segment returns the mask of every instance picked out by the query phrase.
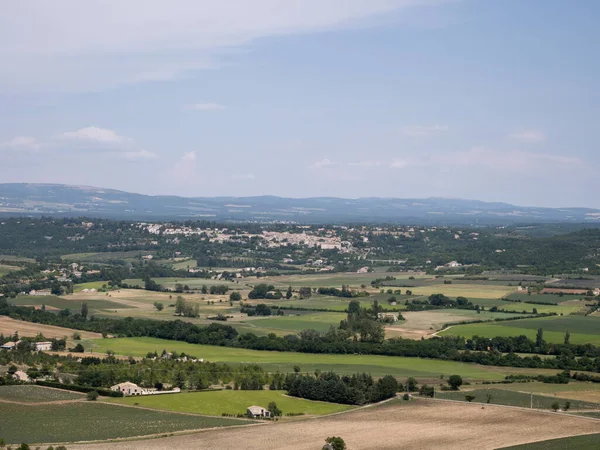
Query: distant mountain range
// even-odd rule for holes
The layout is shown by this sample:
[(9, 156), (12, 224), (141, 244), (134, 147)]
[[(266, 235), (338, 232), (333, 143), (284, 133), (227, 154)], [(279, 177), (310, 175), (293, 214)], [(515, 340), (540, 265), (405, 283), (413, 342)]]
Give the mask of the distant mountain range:
[(51, 184), (8, 183), (0, 185), (0, 216), (36, 215), (57, 216), (81, 216), (139, 220), (180, 220), (251, 221), (262, 222), (285, 221), (303, 223), (380, 223), (421, 224), (488, 225), (524, 223), (581, 223), (600, 224), (600, 210), (585, 208), (553, 208), (523, 207), (502, 203), (494, 203), (471, 200), (436, 198), (421, 199), (371, 198), (350, 199), (327, 197), (295, 199), (272, 196), (242, 197), (206, 197), (152, 196), (92, 187)]

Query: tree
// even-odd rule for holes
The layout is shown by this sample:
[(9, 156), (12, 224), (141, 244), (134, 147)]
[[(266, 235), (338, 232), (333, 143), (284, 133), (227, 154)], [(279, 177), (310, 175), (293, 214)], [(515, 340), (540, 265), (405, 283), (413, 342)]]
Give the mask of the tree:
[(79, 353), (83, 353), (86, 351), (81, 343), (78, 343), (75, 347), (71, 349), (72, 352)]
[(540, 348), (544, 345), (545, 342), (543, 338), (543, 330), (544, 329), (540, 328), (537, 330), (536, 339), (536, 345), (539, 349)]
[(203, 294), (207, 294), (208, 293), (208, 289), (206, 285), (203, 285), (201, 289), (201, 293)]
[(325, 441), (327, 443), (323, 446), (323, 450), (346, 450), (347, 448), (344, 440), (340, 437), (332, 436), (334, 437), (328, 437)]
[(311, 298), (312, 294), (312, 289), (309, 287), (301, 287), (298, 292), (301, 299), (306, 299)]
[(469, 394), (465, 395), (465, 397), (466, 401), (471, 402), (476, 398), (475, 395)]
[(178, 315), (183, 315), (185, 311), (186, 305), (185, 299), (181, 296), (178, 296), (176, 300), (175, 307), (175, 314)]
[(492, 397), (493, 397), (491, 393), (489, 392), (487, 392), (486, 395), (486, 403), (491, 403)]
[(278, 408), (276, 403), (274, 402), (270, 402), (267, 409), (271, 412), (271, 416), (274, 417), (279, 417), (282, 415), (282, 411)]
[(286, 292), (285, 298), (289, 300), (292, 296), (293, 295), (292, 288), (293, 287), (289, 286)]
[(564, 337), (564, 343), (565, 345), (569, 345), (570, 337), (570, 332), (567, 330)]
[(551, 404), (552, 411), (553, 410), (555, 412), (559, 410), (560, 406), (558, 402), (559, 401), (556, 401)]
[(568, 411), (570, 409), (571, 403), (570, 401), (566, 401), (565, 405), (563, 409), (565, 410), (563, 411)]
[(86, 320), (88, 315), (88, 307), (87, 302), (83, 302), (81, 306), (81, 315), (84, 320)]
[(90, 401), (96, 401), (99, 396), (98, 392), (96, 391), (91, 391), (87, 393), (87, 400)]
[(242, 298), (241, 294), (237, 291), (235, 291), (231, 293), (229, 297), (230, 301), (240, 301)]
[(164, 304), (159, 302), (154, 302), (154, 306), (157, 310), (158, 311), (162, 311), (164, 308)]
[(407, 392), (414, 392), (416, 391), (418, 387), (418, 383), (416, 379), (413, 377), (409, 377), (407, 380)]
[(452, 390), (459, 390), (460, 386), (463, 384), (463, 380), (461, 376), (459, 375), (451, 375), (448, 379), (447, 381)]

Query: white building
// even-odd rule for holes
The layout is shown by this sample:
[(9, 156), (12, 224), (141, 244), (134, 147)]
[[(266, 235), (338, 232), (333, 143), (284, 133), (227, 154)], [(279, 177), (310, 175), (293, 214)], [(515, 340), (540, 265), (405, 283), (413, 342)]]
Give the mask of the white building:
[(50, 351), (52, 347), (52, 343), (47, 341), (43, 341), (45, 342), (36, 342), (34, 343), (36, 351)]
[(115, 385), (110, 388), (113, 391), (118, 391), (122, 392), (126, 396), (137, 396), (169, 394), (180, 393), (181, 389), (177, 387), (170, 390), (165, 390), (149, 389), (143, 388), (134, 383), (130, 382), (125, 382)]
[(260, 406), (251, 406), (247, 408), (247, 416), (255, 418), (266, 418), (271, 417), (271, 412), (265, 408)]

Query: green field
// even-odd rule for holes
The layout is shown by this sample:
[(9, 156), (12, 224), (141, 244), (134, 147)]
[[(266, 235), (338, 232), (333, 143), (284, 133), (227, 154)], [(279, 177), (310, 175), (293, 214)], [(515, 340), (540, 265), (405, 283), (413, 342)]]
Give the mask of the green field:
[(22, 268), (18, 266), (6, 264), (1, 264), (0, 262), (0, 276), (4, 275), (11, 272), (21, 270)]
[(287, 352), (261, 351), (226, 347), (208, 346), (144, 337), (145, 338), (127, 338), (103, 339), (92, 341), (98, 346), (93, 349), (100, 352), (111, 350), (120, 355), (146, 356), (148, 352), (162, 352), (162, 350), (182, 352), (211, 362), (240, 363), (257, 363), (270, 372), (279, 371), (283, 373), (293, 372), (293, 365), (300, 365), (302, 371), (312, 372), (317, 369), (324, 371), (333, 371), (340, 374), (350, 374), (358, 372), (367, 372), (377, 377), (389, 374), (399, 377), (412, 376), (423, 379), (438, 378), (443, 375), (459, 374), (465, 378), (476, 380), (501, 380), (509, 373), (544, 373), (555, 374), (555, 371), (534, 370), (485, 366), (450, 361), (416, 358), (392, 357), (373, 355), (347, 355), (311, 354)]
[[(176, 284), (186, 285), (191, 289), (201, 289), (204, 284), (208, 287), (215, 285), (225, 285), (231, 290), (252, 289), (241, 282), (237, 282), (233, 281), (198, 278), (186, 278), (164, 277), (156, 277), (152, 280), (166, 288), (174, 289)], [(144, 287), (144, 283), (142, 279), (126, 279), (122, 282), (132, 286)]]
[[(84, 300), (72, 300), (67, 297), (66, 298), (53, 296), (30, 296), (24, 295), (9, 300), (11, 304), (23, 306), (39, 306), (44, 305), (60, 309), (80, 310)], [(130, 306), (109, 300), (101, 299), (88, 299), (90, 300), (85, 300), (90, 310), (117, 309), (132, 308)]]
[(504, 447), (500, 450), (599, 450), (600, 434), (591, 434), (589, 435), (585, 435), (562, 438), (514, 446), (508, 447)]
[(92, 288), (97, 290), (102, 288), (103, 286), (107, 286), (108, 281), (92, 281), (94, 282), (90, 282), (75, 284), (74, 287), (74, 292), (80, 292), (84, 289), (92, 289)]
[(538, 328), (544, 329), (544, 339), (550, 343), (562, 343), (567, 330), (571, 333), (570, 342), (576, 344), (584, 344), (589, 343), (600, 346), (600, 317), (592, 316), (555, 316), (551, 317), (490, 323), (459, 325), (453, 327), (439, 334), (446, 335), (461, 336), (467, 338), (477, 335), (483, 337), (489, 337), (504, 336), (504, 337), (524, 335), (531, 339), (535, 339)]
[(2, 404), (2, 425), (0, 433), (7, 442), (15, 444), (23, 442), (34, 443), (66, 442), (115, 439), (154, 434), (163, 434), (176, 431), (248, 424), (248, 421), (211, 417), (196, 416), (126, 407), (96, 402), (86, 401), (66, 404), (54, 404), (30, 406), (6, 403)]
[(506, 297), (507, 299), (516, 301), (518, 299), (521, 303), (532, 302), (537, 302), (559, 304), (571, 300), (580, 300), (584, 298), (584, 295), (565, 295), (561, 296), (552, 294), (534, 294), (530, 295), (526, 293), (513, 293)]
[[(490, 403), (492, 404), (530, 408), (531, 406), (535, 409), (545, 409), (550, 410), (553, 403), (557, 400), (562, 408), (567, 400), (547, 395), (540, 395), (494, 388), (488, 389), (480, 389), (446, 392), (436, 392), (436, 398), (461, 401), (466, 401), (465, 395), (470, 394), (475, 396), (474, 402), (487, 403), (487, 393), (492, 395)], [(600, 408), (600, 404), (575, 400), (569, 400), (571, 404), (570, 408), (573, 410), (595, 410)]]
[(14, 402), (34, 403), (41, 402), (59, 401), (66, 400), (80, 400), (86, 397), (83, 394), (33, 385), (7, 385), (5, 386), (0, 386), (0, 400), (4, 400)]
[(290, 332), (298, 332), (307, 329), (313, 329), (322, 332), (328, 331), (331, 326), (338, 327), (341, 320), (346, 319), (347, 315), (343, 313), (321, 312), (312, 314), (304, 314), (297, 316), (273, 316), (268, 318), (252, 320), (247, 322), (257, 327), (282, 330)]
[(143, 407), (162, 410), (219, 416), (223, 413), (232, 414), (245, 414), (247, 406), (257, 405), (265, 407), (271, 402), (276, 402), (278, 407), (282, 410), (283, 414), (294, 413), (303, 413), (309, 415), (321, 415), (344, 411), (352, 408), (351, 406), (322, 402), (318, 402), (286, 396), (284, 391), (244, 391), (222, 390), (220, 391), (213, 391), (138, 397), (130, 397), (118, 399), (110, 399), (109, 402), (132, 405), (136, 403)]
[(337, 287), (341, 288), (342, 285), (348, 285), (355, 289), (360, 289), (362, 284), (369, 288), (371, 287), (371, 281), (386, 276), (392, 276), (398, 279), (404, 279), (408, 280), (409, 276), (414, 276), (417, 278), (432, 278), (425, 275), (418, 275), (413, 273), (401, 272), (377, 273), (361, 273), (347, 272), (349, 273), (315, 274), (289, 275), (283, 276), (261, 278), (258, 283), (265, 282), (285, 290), (289, 286), (295, 288), (304, 287)]

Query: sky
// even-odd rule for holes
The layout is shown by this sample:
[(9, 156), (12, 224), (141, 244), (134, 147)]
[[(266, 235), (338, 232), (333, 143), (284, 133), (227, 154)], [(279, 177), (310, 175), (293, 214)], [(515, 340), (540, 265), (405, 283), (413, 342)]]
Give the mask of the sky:
[(533, 206), (583, 206), (600, 208), (596, 187), (600, 166), (600, 27), (600, 3), (595, 0), (279, 0), (18, 0), (0, 0), (0, 182), (61, 183), (119, 189), (137, 193), (194, 196), (244, 196), (268, 194), (289, 197), (455, 197)]

